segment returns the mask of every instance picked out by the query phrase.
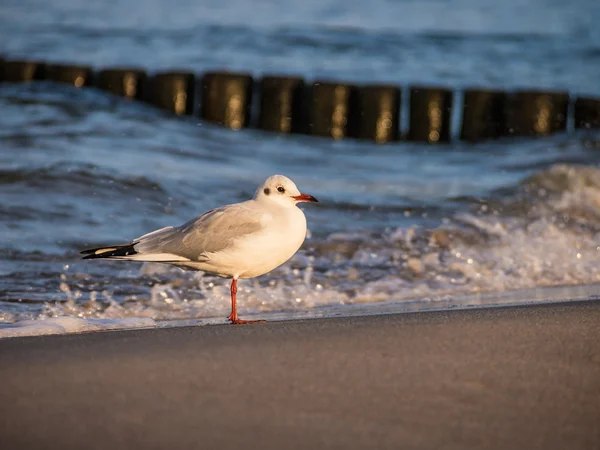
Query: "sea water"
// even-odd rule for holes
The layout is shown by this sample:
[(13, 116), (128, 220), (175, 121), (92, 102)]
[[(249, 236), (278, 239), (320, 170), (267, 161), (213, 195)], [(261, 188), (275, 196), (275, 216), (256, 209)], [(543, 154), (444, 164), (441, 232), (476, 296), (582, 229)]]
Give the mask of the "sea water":
[[(229, 311), (229, 281), (164, 265), (109, 261), (80, 261), (80, 249), (124, 242), (163, 226), (177, 225), (213, 207), (250, 198), (259, 182), (275, 172), (290, 176), (303, 191), (318, 197), (321, 203), (304, 206), (310, 233), (301, 251), (285, 265), (262, 277), (239, 282), (239, 309), (242, 317), (291, 318), (517, 302), (585, 298), (600, 294), (600, 132), (573, 132), (535, 139), (511, 138), (480, 144), (453, 143), (437, 146), (403, 142), (385, 145), (356, 141), (280, 135), (253, 130), (230, 131), (191, 117), (179, 118), (140, 103), (117, 99), (99, 91), (46, 83), (0, 85), (0, 319), (5, 335), (13, 335), (19, 323), (38, 335), (51, 328), (62, 332), (119, 327), (154, 326), (177, 320), (222, 322)], [(278, 73), (365, 83), (428, 84), (452, 87), (543, 88), (600, 96), (600, 6), (592, 1), (481, 2), (476, 0), (343, 2), (339, 0), (265, 3), (230, 0), (215, 2), (118, 0), (109, 4), (87, 4), (66, 0), (49, 3), (25, 0), (0, 5), (0, 53), (10, 57), (87, 64), (97, 68), (113, 65), (136, 65), (150, 70), (189, 69), (198, 73), (215, 69), (248, 71), (256, 76)]]

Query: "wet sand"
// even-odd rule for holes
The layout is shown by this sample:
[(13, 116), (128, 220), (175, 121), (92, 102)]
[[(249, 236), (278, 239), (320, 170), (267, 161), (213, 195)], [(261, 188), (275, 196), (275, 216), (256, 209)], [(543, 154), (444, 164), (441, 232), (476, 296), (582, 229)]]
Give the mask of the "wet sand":
[(9, 339), (0, 340), (0, 433), (3, 449), (87, 449), (244, 448), (271, 449), (320, 448), (491, 449), (600, 449), (600, 300), (572, 303), (280, 322), (251, 326), (207, 326)]

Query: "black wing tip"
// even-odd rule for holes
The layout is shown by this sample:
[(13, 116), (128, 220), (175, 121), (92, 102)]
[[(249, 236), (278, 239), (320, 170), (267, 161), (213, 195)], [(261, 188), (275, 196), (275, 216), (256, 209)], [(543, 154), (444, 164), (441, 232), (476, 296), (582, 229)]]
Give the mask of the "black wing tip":
[(139, 242), (131, 242), (133, 243), (122, 245), (116, 245), (112, 246), (102, 247), (87, 249), (80, 251), (80, 254), (85, 255), (82, 259), (96, 259), (128, 256), (137, 254), (137, 250), (136, 252), (133, 246)]
[(86, 255), (82, 257), (83, 260), (90, 259), (95, 259), (105, 257), (107, 256), (103, 256), (97, 255), (95, 253), (91, 252), (84, 251), (79, 253)]
[(81, 256), (82, 255), (86, 255), (81, 259), (93, 259), (101, 257), (95, 253), (97, 252), (97, 251), (102, 249), (104, 247), (99, 247), (97, 248), (87, 249), (80, 251)]

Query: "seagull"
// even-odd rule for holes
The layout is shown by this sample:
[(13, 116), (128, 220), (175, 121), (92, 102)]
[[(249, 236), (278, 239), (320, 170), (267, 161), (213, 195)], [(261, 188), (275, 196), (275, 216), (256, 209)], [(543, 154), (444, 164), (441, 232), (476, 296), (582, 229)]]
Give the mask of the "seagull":
[(304, 213), (296, 204), (303, 202), (319, 202), (315, 197), (300, 192), (293, 181), (281, 174), (268, 177), (257, 189), (252, 199), (239, 203), (222, 206), (208, 211), (178, 227), (169, 226), (146, 234), (126, 244), (82, 250), (83, 259), (109, 259), (166, 263), (185, 268), (202, 271), (225, 278), (231, 278), (231, 313), (227, 318), (233, 324), (244, 324), (262, 322), (239, 319), (236, 306), (237, 280), (257, 277), (273, 270), (289, 260), (300, 248), (306, 237), (307, 225)]

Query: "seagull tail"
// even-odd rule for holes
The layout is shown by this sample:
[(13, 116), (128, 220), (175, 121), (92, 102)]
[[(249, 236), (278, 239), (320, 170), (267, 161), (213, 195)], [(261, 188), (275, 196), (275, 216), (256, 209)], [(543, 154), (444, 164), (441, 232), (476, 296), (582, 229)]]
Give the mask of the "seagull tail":
[(83, 259), (113, 258), (114, 259), (136, 259), (134, 255), (139, 253), (133, 248), (137, 242), (133, 242), (128, 244), (88, 249), (79, 252), (84, 255)]

